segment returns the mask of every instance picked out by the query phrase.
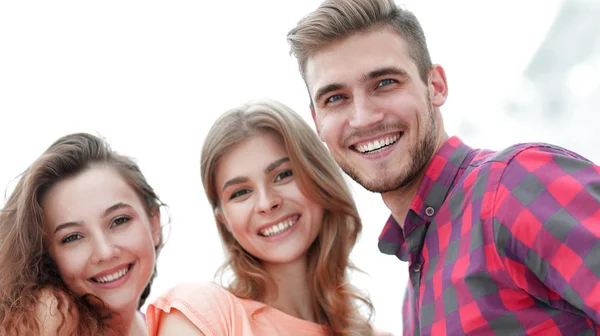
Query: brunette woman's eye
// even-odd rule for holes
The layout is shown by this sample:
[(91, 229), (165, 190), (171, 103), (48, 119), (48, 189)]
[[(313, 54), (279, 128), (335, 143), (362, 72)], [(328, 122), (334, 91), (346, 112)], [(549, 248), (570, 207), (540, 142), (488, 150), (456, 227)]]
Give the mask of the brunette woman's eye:
[(72, 242), (80, 239), (84, 237), (79, 233), (74, 233), (68, 235), (61, 240), (61, 243), (64, 244), (70, 243)]
[(112, 221), (110, 226), (113, 227), (119, 226), (124, 224), (128, 222), (130, 219), (129, 217), (125, 216), (121, 216), (116, 218)]

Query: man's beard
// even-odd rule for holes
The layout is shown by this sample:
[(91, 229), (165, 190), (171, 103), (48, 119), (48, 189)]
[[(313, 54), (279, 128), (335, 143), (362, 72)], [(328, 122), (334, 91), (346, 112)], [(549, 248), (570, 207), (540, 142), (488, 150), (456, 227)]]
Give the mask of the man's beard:
[(355, 181), (369, 191), (379, 193), (385, 193), (401, 189), (413, 183), (416, 179), (423, 171), (435, 153), (437, 140), (437, 125), (435, 119), (432, 103), (428, 99), (428, 106), (430, 122), (428, 128), (425, 132), (425, 138), (417, 144), (416, 148), (409, 148), (407, 160), (411, 160), (404, 171), (399, 171), (397, 177), (392, 175), (397, 171), (389, 169), (393, 169), (396, 167), (388, 167), (387, 171), (375, 172), (375, 178), (369, 181), (362, 176), (355, 168), (350, 166), (346, 160), (340, 160), (339, 164), (343, 171)]

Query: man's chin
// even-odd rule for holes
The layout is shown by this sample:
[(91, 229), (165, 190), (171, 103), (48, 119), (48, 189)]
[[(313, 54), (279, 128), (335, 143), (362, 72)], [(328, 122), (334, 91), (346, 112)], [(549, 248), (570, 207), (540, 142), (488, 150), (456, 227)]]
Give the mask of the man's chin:
[(346, 172), (353, 180), (367, 190), (376, 193), (384, 193), (396, 190), (398, 185), (394, 179), (386, 178), (382, 178), (381, 176), (362, 174), (358, 174), (355, 172)]
[(362, 187), (371, 192), (376, 193), (381, 193), (381, 194), (390, 192), (398, 190), (398, 186), (392, 182), (377, 180), (373, 181), (372, 179), (372, 181), (362, 182), (364, 181), (359, 182), (357, 181)]

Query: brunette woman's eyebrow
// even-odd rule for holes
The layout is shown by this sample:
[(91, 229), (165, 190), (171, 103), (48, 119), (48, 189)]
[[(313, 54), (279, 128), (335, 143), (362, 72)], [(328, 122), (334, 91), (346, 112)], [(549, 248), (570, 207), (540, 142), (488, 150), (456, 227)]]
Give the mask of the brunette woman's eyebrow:
[(101, 215), (101, 217), (105, 217), (106, 216), (112, 212), (119, 209), (124, 208), (132, 208), (130, 205), (123, 202), (119, 202), (107, 208)]
[(54, 231), (54, 233), (57, 233), (58, 231), (72, 227), (77, 227), (82, 226), (82, 223), (80, 222), (69, 222), (65, 223), (58, 225)]
[[(123, 202), (119, 202), (109, 207), (105, 210), (102, 212), (101, 217), (104, 217), (116, 210), (123, 208), (132, 208), (130, 205)], [(72, 227), (79, 227), (83, 226), (83, 222), (68, 222), (58, 225), (54, 231), (54, 233), (58, 232), (58, 231)]]

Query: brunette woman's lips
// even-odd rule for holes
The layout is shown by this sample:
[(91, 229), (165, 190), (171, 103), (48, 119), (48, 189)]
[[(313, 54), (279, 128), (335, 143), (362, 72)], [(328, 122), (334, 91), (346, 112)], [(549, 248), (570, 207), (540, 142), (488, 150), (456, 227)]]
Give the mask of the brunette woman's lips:
[(116, 267), (106, 271), (104, 271), (89, 279), (93, 282), (99, 284), (109, 284), (117, 281), (125, 277), (129, 272), (133, 266), (132, 262), (131, 264), (127, 264)]

